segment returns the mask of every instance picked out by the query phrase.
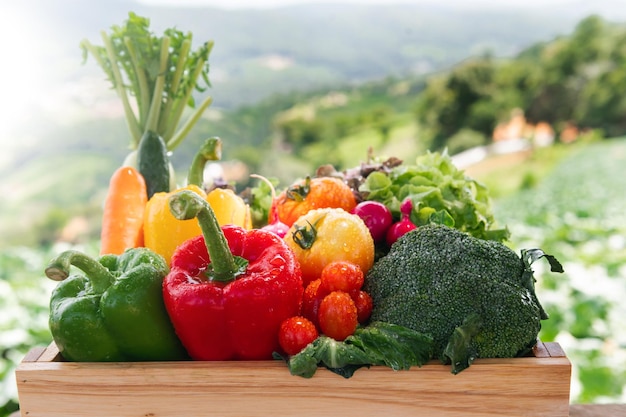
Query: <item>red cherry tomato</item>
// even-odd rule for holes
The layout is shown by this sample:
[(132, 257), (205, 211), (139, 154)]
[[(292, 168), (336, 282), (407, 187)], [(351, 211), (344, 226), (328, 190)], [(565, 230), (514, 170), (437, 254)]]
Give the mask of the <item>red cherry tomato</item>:
[(361, 290), (353, 297), (357, 310), (357, 319), (360, 324), (365, 324), (370, 318), (373, 307), (373, 301), (370, 295), (366, 291)]
[(316, 326), (309, 320), (303, 317), (297, 316), (286, 319), (282, 322), (279, 331), (279, 344), (285, 353), (291, 356), (298, 353), (318, 337), (318, 332)]
[(364, 281), (364, 275), (362, 270), (359, 265), (348, 261), (335, 261), (326, 265), (322, 270), (320, 279), (321, 281), (321, 287), (328, 293), (335, 291), (342, 291), (350, 293), (359, 291), (363, 285)]
[(348, 293), (340, 291), (335, 291), (325, 296), (320, 305), (318, 314), (319, 322), (322, 333), (338, 341), (342, 341), (354, 333), (358, 324), (358, 317), (356, 305)]
[(301, 309), (301, 315), (315, 324), (319, 328), (319, 322), (318, 317), (319, 307), (322, 301), (328, 292), (321, 288), (321, 279), (317, 279), (308, 284), (304, 291)]

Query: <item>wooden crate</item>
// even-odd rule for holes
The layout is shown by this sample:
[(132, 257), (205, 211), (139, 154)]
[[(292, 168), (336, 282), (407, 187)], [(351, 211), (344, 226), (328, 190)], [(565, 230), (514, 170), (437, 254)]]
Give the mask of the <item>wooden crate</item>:
[(32, 350), (17, 367), (16, 376), (22, 417), (69, 417), (78, 416), (101, 417), (192, 417), (215, 416), (223, 417), (342, 416), (368, 417), (417, 416), (568, 416), (571, 364), (558, 344), (539, 342), (532, 357), (508, 359), (478, 359), (470, 367), (457, 375), (450, 374), (450, 367), (434, 361), (420, 368), (396, 372), (384, 366), (358, 370), (352, 378), (346, 379), (321, 368), (312, 379), (306, 379), (290, 375), (285, 364), (277, 361), (253, 362), (164, 362), (120, 363), (82, 363), (64, 362), (55, 345)]

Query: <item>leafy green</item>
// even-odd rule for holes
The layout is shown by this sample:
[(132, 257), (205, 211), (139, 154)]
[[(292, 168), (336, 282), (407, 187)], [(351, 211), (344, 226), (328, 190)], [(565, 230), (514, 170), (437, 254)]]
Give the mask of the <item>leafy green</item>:
[[(90, 53), (102, 68), (122, 101), (128, 126), (132, 136), (131, 147), (136, 148), (143, 134), (149, 130), (158, 133), (166, 143), (168, 150), (174, 149), (188, 133), (212, 101), (210, 96), (203, 101), (179, 130), (178, 125), (186, 106), (196, 107), (192, 94), (194, 90), (203, 91), (206, 87), (198, 82), (201, 76), (206, 86), (210, 85), (208, 77), (208, 57), (213, 46), (213, 41), (203, 43), (196, 51), (191, 51), (192, 34), (182, 32), (173, 28), (166, 29), (160, 38), (149, 31), (149, 19), (141, 17), (130, 11), (128, 19), (123, 26), (112, 26), (110, 35), (102, 31), (103, 46), (94, 46), (87, 39), (81, 42), (84, 61)], [(132, 106), (129, 97), (134, 97), (136, 106)]]
[(483, 184), (465, 175), (462, 170), (458, 170), (447, 153), (429, 152), (418, 157), (413, 165), (403, 164), (392, 169), (389, 173), (381, 172), (372, 172), (358, 189), (370, 200), (379, 201), (388, 206), (396, 218), (400, 218), (400, 204), (409, 197), (413, 203), (413, 209), (410, 219), (418, 226), (434, 223), (442, 224), (459, 229), (479, 238), (500, 241), (507, 239), (509, 234), (507, 229), (493, 229), (495, 221), (491, 208), (491, 202), (488, 190)]
[(266, 225), (269, 217), (270, 217), (270, 212), (275, 194), (272, 188), (278, 185), (278, 179), (274, 178), (270, 178), (266, 181), (259, 181), (257, 185), (248, 187), (243, 194), (250, 207), (252, 222), (254, 227), (260, 227)]
[(455, 328), (451, 335), (447, 345), (443, 351), (442, 356), (450, 361), (452, 374), (456, 374), (469, 367), (474, 360), (478, 357), (478, 351), (472, 344), (473, 339), (480, 334), (482, 322), (481, 318), (478, 314), (474, 313), (466, 317), (461, 326)]
[(354, 335), (348, 338), (348, 342), (362, 349), (368, 356), (374, 365), (386, 365), (394, 370), (407, 370), (412, 366), (420, 366), (429, 360), (432, 353), (433, 345), (431, 337), (402, 326), (383, 322), (373, 322), (368, 326), (357, 330)]
[(407, 328), (393, 324), (380, 322), (374, 322), (367, 326), (359, 328), (344, 341), (338, 341), (323, 335), (319, 337), (299, 353), (289, 358), (288, 363), (291, 374), (307, 378), (312, 377), (320, 365), (346, 378), (350, 378), (356, 370), (364, 366), (379, 365), (387, 366), (395, 370), (406, 370), (413, 366), (421, 366), (431, 358), (433, 347), (432, 339), (428, 336)]

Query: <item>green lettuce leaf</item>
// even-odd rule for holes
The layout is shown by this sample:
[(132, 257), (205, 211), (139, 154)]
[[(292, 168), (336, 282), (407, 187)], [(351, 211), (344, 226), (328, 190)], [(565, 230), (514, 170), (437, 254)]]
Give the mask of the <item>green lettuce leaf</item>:
[(485, 185), (469, 177), (455, 166), (447, 152), (439, 153), (430, 151), (418, 157), (413, 165), (405, 164), (393, 168), (389, 173), (375, 172), (369, 175), (358, 190), (366, 195), (367, 200), (379, 201), (388, 207), (396, 219), (400, 219), (400, 205), (408, 197), (413, 203), (412, 222), (419, 226), (431, 223), (438, 223), (457, 228), (478, 238), (499, 241), (507, 240), (510, 234), (506, 228), (495, 228), (495, 220), (492, 212), (489, 192)]
[(367, 326), (359, 328), (344, 341), (337, 341), (329, 337), (322, 335), (306, 347), (299, 353), (289, 358), (287, 362), (291, 374), (307, 378), (312, 377), (320, 366), (324, 367), (346, 378), (352, 377), (355, 371), (364, 366), (380, 365), (389, 367), (395, 370), (406, 370), (413, 366), (421, 366), (432, 357), (433, 349), (433, 342), (431, 337), (401, 326), (380, 322), (374, 322)]

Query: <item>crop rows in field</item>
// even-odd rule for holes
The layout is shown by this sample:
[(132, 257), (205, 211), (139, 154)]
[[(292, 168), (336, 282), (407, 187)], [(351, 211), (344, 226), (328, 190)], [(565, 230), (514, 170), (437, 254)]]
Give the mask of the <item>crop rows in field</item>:
[(512, 234), (511, 245), (517, 249), (539, 247), (556, 256), (564, 264), (565, 274), (546, 273), (540, 269), (536, 272), (538, 294), (551, 318), (544, 322), (540, 337), (545, 341), (556, 340), (562, 345), (573, 364), (572, 402), (623, 402), (626, 398), (626, 329), (624, 300), (626, 293), (626, 139), (615, 139), (590, 144), (582, 147), (558, 163), (549, 175), (532, 187), (496, 202), (495, 209), (498, 220), (508, 226)]

